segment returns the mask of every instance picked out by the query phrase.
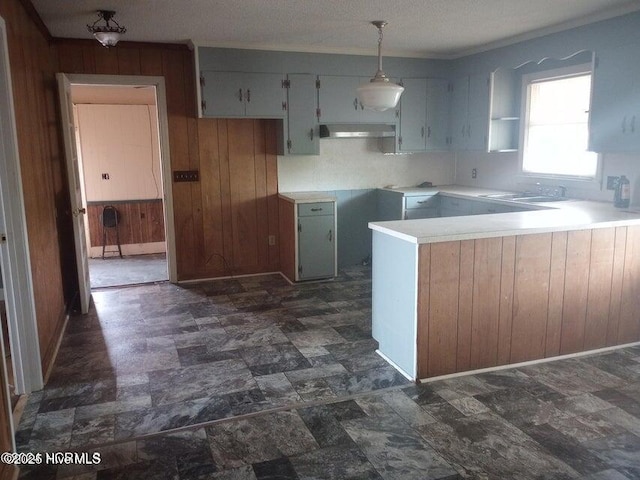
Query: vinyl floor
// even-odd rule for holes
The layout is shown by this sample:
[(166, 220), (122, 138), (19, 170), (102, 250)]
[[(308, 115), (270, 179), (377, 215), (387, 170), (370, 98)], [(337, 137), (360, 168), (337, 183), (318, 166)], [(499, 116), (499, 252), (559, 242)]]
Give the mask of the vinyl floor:
[(371, 337), (371, 271), (364, 266), (342, 271), (337, 281), (291, 286), (278, 275), (248, 277), (180, 286), (167, 283), (94, 291), (94, 306), (88, 315), (71, 318), (52, 375), (45, 389), (30, 396), (16, 435), (19, 451), (37, 453), (60, 451), (100, 453), (101, 463), (89, 465), (41, 465), (21, 469), (21, 478), (223, 480), (310, 479), (564, 479), (640, 479), (640, 345), (601, 354), (415, 385), (409, 382), (375, 353), (376, 343)]

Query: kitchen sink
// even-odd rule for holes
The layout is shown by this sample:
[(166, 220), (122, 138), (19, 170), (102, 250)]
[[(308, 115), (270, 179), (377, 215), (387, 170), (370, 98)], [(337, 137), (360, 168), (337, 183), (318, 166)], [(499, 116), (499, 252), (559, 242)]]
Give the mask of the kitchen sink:
[(514, 201), (525, 202), (539, 203), (544, 202), (553, 202), (570, 200), (566, 197), (552, 196), (539, 195), (537, 196), (524, 196), (526, 197), (519, 196), (510, 198)]

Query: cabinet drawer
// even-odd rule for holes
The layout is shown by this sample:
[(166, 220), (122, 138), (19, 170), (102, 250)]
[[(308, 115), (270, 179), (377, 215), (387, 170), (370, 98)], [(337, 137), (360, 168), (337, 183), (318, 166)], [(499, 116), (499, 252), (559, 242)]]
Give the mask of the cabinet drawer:
[(405, 207), (408, 211), (410, 209), (427, 208), (433, 208), (439, 206), (439, 198), (435, 195), (424, 195), (422, 196), (417, 196), (405, 197)]
[(409, 209), (405, 211), (404, 219), (407, 220), (417, 219), (432, 218), (438, 217), (438, 210), (437, 206), (432, 208), (423, 208)]
[(317, 203), (306, 203), (298, 205), (298, 216), (301, 217), (313, 216), (328, 215), (334, 215), (334, 202), (319, 202)]
[(461, 215), (469, 215), (473, 214), (473, 209), (475, 202), (471, 200), (468, 200), (452, 197), (443, 196), (440, 201), (440, 205), (441, 209), (446, 210), (455, 210), (459, 211)]

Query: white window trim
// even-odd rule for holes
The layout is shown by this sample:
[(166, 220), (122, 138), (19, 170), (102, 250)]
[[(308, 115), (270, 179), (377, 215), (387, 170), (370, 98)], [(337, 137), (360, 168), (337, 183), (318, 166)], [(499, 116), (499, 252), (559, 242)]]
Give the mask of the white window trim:
[(564, 175), (545, 174), (525, 172), (523, 168), (523, 160), (526, 136), (526, 120), (530, 102), (528, 85), (538, 80), (550, 80), (590, 74), (592, 85), (591, 92), (593, 92), (593, 70), (591, 62), (582, 64), (530, 73), (522, 75), (522, 90), (519, 140), (521, 147), (518, 153), (518, 175), (520, 182), (529, 184), (556, 185), (561, 184), (567, 187), (591, 190), (602, 190), (603, 162), (602, 155), (598, 153), (596, 175), (592, 178)]

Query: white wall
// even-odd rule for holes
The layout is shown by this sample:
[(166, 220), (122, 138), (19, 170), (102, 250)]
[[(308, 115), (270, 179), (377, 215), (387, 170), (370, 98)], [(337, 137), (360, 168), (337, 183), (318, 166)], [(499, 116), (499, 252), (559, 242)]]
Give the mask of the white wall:
[[(114, 105), (82, 104), (77, 106), (79, 132), (87, 201), (108, 201), (154, 199), (162, 198), (162, 183), (160, 169), (158, 124), (156, 107), (149, 105)], [(101, 176), (104, 172), (109, 175), (109, 180), (103, 180)]]
[[(518, 191), (522, 191), (533, 188), (532, 183), (525, 178), (519, 175), (519, 162), (518, 153), (457, 152), (456, 157), (456, 163), (455, 184)], [(631, 185), (631, 204), (640, 207), (640, 154), (603, 154), (603, 186), (599, 188), (581, 188), (570, 185), (567, 191), (568, 197), (613, 202), (613, 190), (606, 190), (606, 177), (625, 175), (629, 178)], [(471, 179), (471, 172), (473, 168), (477, 168), (477, 179)], [(562, 184), (561, 180), (556, 182), (551, 181), (547, 183), (552, 186)]]
[(455, 170), (455, 154), (445, 152), (405, 155), (386, 155), (380, 152), (379, 139), (321, 139), (320, 144), (320, 156), (278, 156), (278, 186), (280, 192), (349, 190), (383, 187), (388, 185), (405, 186), (414, 186), (424, 181), (430, 181), (435, 185), (445, 185), (453, 183)]

